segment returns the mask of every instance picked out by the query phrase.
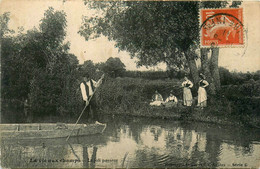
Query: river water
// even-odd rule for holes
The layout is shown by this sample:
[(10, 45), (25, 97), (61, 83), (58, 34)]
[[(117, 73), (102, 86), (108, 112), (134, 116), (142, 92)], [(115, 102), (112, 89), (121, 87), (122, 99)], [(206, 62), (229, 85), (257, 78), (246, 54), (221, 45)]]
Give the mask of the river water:
[(170, 120), (117, 116), (119, 117), (104, 117), (101, 121), (107, 123), (107, 127), (102, 135), (98, 135), (79, 137), (71, 137), (67, 143), (64, 138), (56, 139), (22, 140), (1, 140), (1, 166), (4, 168), (80, 168), (101, 168), (105, 167), (114, 168), (137, 168), (148, 167), (163, 168), (168, 167), (175, 168), (202, 167), (247, 168), (252, 167), (257, 169), (260, 165), (260, 129), (242, 128), (234, 126), (228, 126), (189, 122), (191, 123)]

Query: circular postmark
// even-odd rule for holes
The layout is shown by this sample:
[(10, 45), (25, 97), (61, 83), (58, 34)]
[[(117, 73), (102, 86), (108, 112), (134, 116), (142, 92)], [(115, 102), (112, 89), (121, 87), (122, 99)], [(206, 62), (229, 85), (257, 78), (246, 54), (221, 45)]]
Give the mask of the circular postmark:
[[(204, 47), (211, 47), (218, 46), (220, 47), (242, 45), (244, 44), (243, 31), (242, 9), (238, 8), (236, 9), (212, 9), (202, 10), (201, 13), (201, 18), (202, 23), (200, 27), (201, 35), (201, 46)], [(238, 10), (235, 13), (234, 10)]]

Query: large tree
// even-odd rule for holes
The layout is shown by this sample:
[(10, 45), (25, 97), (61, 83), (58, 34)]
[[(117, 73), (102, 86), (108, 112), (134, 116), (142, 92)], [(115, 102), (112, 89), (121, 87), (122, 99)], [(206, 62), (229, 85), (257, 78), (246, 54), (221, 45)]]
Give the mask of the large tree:
[[(195, 51), (199, 48), (199, 30), (200, 28), (198, 15), (200, 8), (205, 8), (212, 7), (214, 8), (226, 6), (227, 2), (172, 2), (168, 1), (166, 2), (152, 1), (146, 2), (142, 1), (132, 2), (91, 2), (85, 1), (87, 6), (93, 9), (100, 10), (100, 13), (94, 17), (85, 17), (79, 33), (87, 39), (99, 37), (101, 34), (116, 42), (116, 46), (121, 50), (125, 50), (129, 52), (132, 57), (136, 57), (139, 59), (138, 64), (143, 65), (150, 66), (158, 64), (160, 62), (164, 62), (171, 66), (173, 65), (182, 68), (188, 66), (194, 82), (197, 84), (198, 80), (198, 71), (195, 60), (199, 58)], [(214, 64), (217, 59), (218, 55), (218, 49), (214, 50)], [(218, 73), (214, 68), (211, 72)]]
[[(52, 8), (50, 8), (45, 11), (44, 17), (41, 21), (38, 29), (35, 28), (26, 32), (20, 32), (15, 36), (10, 36), (3, 31), (1, 33), (1, 62), (2, 66), (1, 71), (2, 92), (2, 100), (11, 101), (17, 105), (17, 103), (22, 105), (25, 100), (29, 100), (29, 104), (31, 105), (31, 111), (38, 115), (45, 115), (48, 113), (54, 114), (58, 112), (61, 113), (67, 111), (72, 108), (71, 104), (72, 100), (75, 95), (75, 91), (78, 87), (76, 82), (77, 76), (77, 67), (78, 61), (75, 55), (68, 53), (69, 47), (69, 43), (64, 43), (66, 32), (66, 14), (61, 11), (56, 11)], [(2, 20), (1, 18), (1, 25), (6, 25), (2, 21), (8, 21), (8, 19)], [(0, 26), (3, 27), (8, 31), (8, 26)], [(2, 18), (6, 17), (4, 14)]]
[(121, 58), (114, 58), (110, 57), (110, 59), (109, 57), (105, 63), (103, 63), (99, 64), (99, 69), (106, 73), (112, 77), (117, 77), (122, 75), (125, 71), (125, 66), (120, 59)]

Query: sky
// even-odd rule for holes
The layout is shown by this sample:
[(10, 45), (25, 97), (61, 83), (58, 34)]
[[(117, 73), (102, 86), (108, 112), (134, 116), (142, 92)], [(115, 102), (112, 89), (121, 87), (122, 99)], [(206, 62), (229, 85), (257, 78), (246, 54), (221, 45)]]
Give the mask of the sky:
[[(83, 0), (66, 0), (65, 3), (61, 0), (0, 0), (0, 14), (6, 12), (10, 12), (10, 17), (9, 28), (10, 28), (16, 31), (18, 27), (22, 27), (26, 30), (32, 29), (34, 27), (38, 28), (40, 21), (44, 15), (44, 11), (48, 9), (48, 7), (52, 7), (56, 10), (63, 10), (67, 16), (67, 36), (66, 41), (70, 41), (70, 53), (76, 54), (80, 64), (87, 60), (91, 60), (95, 63), (104, 62), (110, 57), (119, 57), (126, 66), (126, 70), (148, 70), (144, 67), (136, 68), (136, 59), (131, 59), (128, 53), (123, 51), (119, 52), (117, 48), (114, 47), (115, 43), (112, 41), (108, 41), (106, 37), (101, 37), (95, 40), (85, 41), (84, 37), (80, 36), (78, 32), (82, 22), (82, 16), (87, 15), (89, 16), (95, 14), (95, 10), (88, 10), (86, 6), (84, 5)], [(233, 71), (251, 72), (260, 70), (260, 24), (259, 20), (260, 16), (260, 1), (247, 1), (242, 3), (242, 7), (244, 11), (244, 18), (245, 38), (246, 42), (243, 48), (221, 48), (219, 56), (219, 65)], [(165, 64), (161, 64), (156, 67), (149, 68), (149, 70), (158, 70), (160, 69), (165, 70), (166, 68)]]

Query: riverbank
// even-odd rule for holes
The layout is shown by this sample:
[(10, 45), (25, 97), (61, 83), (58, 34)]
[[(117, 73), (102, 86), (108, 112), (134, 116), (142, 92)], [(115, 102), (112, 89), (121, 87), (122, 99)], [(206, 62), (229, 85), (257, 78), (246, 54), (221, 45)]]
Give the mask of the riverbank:
[[(252, 88), (251, 87), (239, 86), (225, 86), (221, 92), (216, 97), (208, 96), (208, 106), (202, 110), (196, 107), (197, 99), (196, 101), (197, 91), (191, 90), (194, 97), (193, 103), (193, 107), (189, 108), (182, 106), (182, 94), (181, 81), (176, 79), (170, 80), (148, 80), (133, 78), (117, 78), (119, 79), (107, 80), (97, 94), (96, 100), (100, 106), (99, 114), (122, 115), (126, 115), (164, 119), (171, 119), (187, 121), (195, 121), (227, 125), (241, 126), (260, 127), (260, 118), (259, 113), (260, 97), (246, 96), (244, 91)], [(174, 94), (179, 100), (178, 106), (173, 108), (157, 107), (153, 107), (149, 105), (150, 101), (155, 90), (158, 90), (162, 95), (164, 100), (172, 89)], [(256, 89), (256, 86), (252, 87)]]
[[(193, 103), (193, 107), (189, 108), (182, 106), (182, 94), (181, 81), (177, 79), (159, 80), (149, 80), (138, 78), (106, 78), (98, 90), (93, 98), (98, 107), (97, 112), (100, 116), (109, 115), (135, 116), (140, 117), (146, 117), (160, 119), (169, 119), (194, 122), (195, 121), (216, 124), (239, 126), (246, 126), (260, 128), (260, 98), (257, 91), (259, 84), (258, 82), (244, 85), (235, 85), (223, 86), (221, 91), (216, 97), (208, 96), (208, 106), (202, 110), (196, 107), (197, 99), (196, 101), (197, 91), (193, 88), (192, 93), (194, 97)], [(2, 123), (8, 123), (49, 122), (75, 123), (82, 109), (82, 104), (75, 109), (56, 115), (58, 113), (49, 112), (51, 115), (39, 116), (34, 115), (32, 119), (27, 119), (23, 116), (23, 112), (18, 112), (11, 109), (6, 109), (13, 112), (6, 112), (5, 114), (9, 114), (13, 116), (5, 117)], [(155, 90), (162, 94), (164, 100), (168, 95), (171, 90), (172, 90), (179, 101), (177, 107), (168, 108), (162, 107), (153, 107), (149, 105), (150, 102)]]
[[(245, 127), (243, 126), (249, 127), (260, 128), (260, 118), (257, 116), (248, 116), (250, 115), (245, 116), (241, 115), (237, 116), (231, 113), (224, 111), (226, 109), (231, 109), (229, 104), (225, 107), (221, 105), (222, 106), (209, 106), (202, 110), (196, 107), (189, 108), (179, 105), (173, 108), (157, 107), (152, 107), (149, 105), (144, 104), (139, 110), (130, 110), (132, 109), (121, 111), (123, 110), (119, 107), (116, 109), (109, 109), (100, 108), (97, 112), (101, 118), (104, 116), (125, 116), (126, 118), (130, 116), (137, 117), (144, 117), (154, 119), (161, 119), (176, 120), (186, 122), (200, 122), (212, 124), (226, 125), (240, 127)], [(75, 113), (75, 115), (71, 116), (67, 115), (61, 116), (34, 117), (33, 120), (28, 120), (24, 118), (20, 118), (18, 122), (17, 120), (13, 122), (13, 120), (5, 120), (4, 123), (29, 123), (33, 122), (34, 123), (58, 123), (56, 122), (65, 123), (75, 123), (79, 115)], [(81, 122), (79, 123), (84, 123), (85, 119), (81, 118)]]
[[(103, 111), (98, 114), (102, 116), (103, 114), (115, 116), (114, 115), (134, 116), (139, 117), (145, 117), (159, 119), (168, 119), (184, 121), (189, 122), (201, 122), (214, 124), (229, 125), (240, 126), (240, 127), (245, 125), (247, 123), (245, 123), (238, 119), (233, 117), (230, 115), (224, 115), (210, 113), (212, 108), (208, 107), (208, 109), (204, 109), (202, 110), (198, 108), (190, 108), (180, 107), (172, 108), (154, 107), (150, 107), (146, 106), (146, 111), (124, 111), (124, 112), (117, 110), (119, 111)], [(251, 126), (257, 127), (255, 125), (251, 124)]]
[(159, 108), (150, 108), (146, 109), (149, 111), (141, 111), (143, 112), (137, 111), (131, 111), (133, 112), (127, 111), (124, 112), (120, 111), (104, 111), (99, 113), (99, 115), (110, 115), (112, 116), (117, 115), (130, 116), (141, 117), (145, 117), (159, 119), (167, 119), (178, 120), (186, 122), (200, 122), (213, 124), (217, 124), (234, 126), (241, 127), (245, 126), (249, 127), (260, 128), (259, 124), (260, 120), (259, 118), (251, 117), (245, 116), (247, 117), (236, 116), (225, 114), (227, 115), (220, 114), (216, 114), (212, 113), (212, 107), (206, 107), (208, 108), (202, 110), (198, 108), (193, 108), (193, 110), (190, 109), (192, 108), (180, 108), (180, 107), (172, 109), (157, 107)]

